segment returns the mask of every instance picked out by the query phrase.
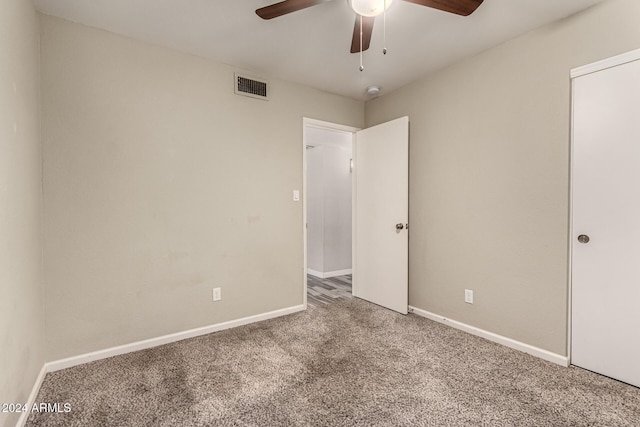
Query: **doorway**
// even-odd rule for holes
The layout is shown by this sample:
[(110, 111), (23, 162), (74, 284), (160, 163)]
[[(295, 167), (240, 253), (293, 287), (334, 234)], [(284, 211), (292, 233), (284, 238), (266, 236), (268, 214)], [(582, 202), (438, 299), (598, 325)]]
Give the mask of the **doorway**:
[(351, 281), (352, 265), (352, 183), (352, 147), (356, 128), (305, 118), (303, 122), (303, 167), (304, 181), (303, 185), (304, 245), (304, 304), (314, 306), (334, 300), (338, 301), (352, 295)]
[[(352, 295), (403, 314), (408, 311), (408, 196), (409, 118), (405, 116), (361, 130), (344, 126), (305, 118), (303, 122), (303, 235), (304, 257), (303, 302), (307, 306), (307, 280), (309, 251), (308, 234), (316, 232), (308, 221), (314, 201), (308, 195), (311, 185), (308, 181), (309, 153), (316, 149), (311, 135), (317, 130), (342, 133), (352, 146), (352, 160), (347, 163), (345, 158), (339, 161), (338, 168), (346, 175), (345, 162), (350, 173), (345, 180), (347, 186), (351, 182), (351, 221), (343, 220), (343, 224), (351, 227), (351, 268), (340, 270), (332, 270), (336, 266), (327, 268), (325, 262), (319, 275), (343, 274), (352, 269)], [(349, 198), (344, 198), (341, 203), (331, 202), (343, 208), (349, 205)], [(342, 238), (348, 238), (344, 226)]]

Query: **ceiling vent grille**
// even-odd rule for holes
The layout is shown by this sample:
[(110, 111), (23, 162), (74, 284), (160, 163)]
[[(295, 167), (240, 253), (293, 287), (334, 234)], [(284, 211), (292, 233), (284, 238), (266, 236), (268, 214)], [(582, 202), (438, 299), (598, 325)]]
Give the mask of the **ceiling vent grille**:
[(247, 96), (259, 99), (268, 100), (268, 83), (265, 81), (255, 79), (255, 78), (237, 73), (235, 73), (235, 86), (234, 90), (236, 94)]

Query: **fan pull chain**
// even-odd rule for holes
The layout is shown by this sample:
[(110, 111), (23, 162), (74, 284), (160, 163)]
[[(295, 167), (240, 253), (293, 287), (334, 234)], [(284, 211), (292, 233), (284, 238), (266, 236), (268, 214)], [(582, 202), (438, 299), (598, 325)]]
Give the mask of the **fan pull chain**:
[(386, 55), (387, 51), (386, 44), (386, 16), (387, 4), (387, 0), (384, 0), (383, 22), (383, 55)]
[(361, 14), (360, 17), (360, 65), (359, 70), (362, 72), (364, 70), (363, 61), (363, 19)]

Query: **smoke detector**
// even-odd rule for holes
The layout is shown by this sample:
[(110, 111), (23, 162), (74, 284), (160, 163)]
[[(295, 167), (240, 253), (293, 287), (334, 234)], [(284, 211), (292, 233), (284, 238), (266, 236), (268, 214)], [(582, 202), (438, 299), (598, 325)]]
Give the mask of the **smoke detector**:
[(366, 93), (368, 98), (374, 98), (380, 95), (380, 87), (378, 86), (370, 86), (366, 88)]

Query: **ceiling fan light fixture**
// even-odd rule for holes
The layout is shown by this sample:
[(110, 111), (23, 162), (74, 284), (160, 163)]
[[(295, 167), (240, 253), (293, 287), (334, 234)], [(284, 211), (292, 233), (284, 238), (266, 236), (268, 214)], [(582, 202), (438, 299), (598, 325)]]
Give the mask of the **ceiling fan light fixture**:
[(366, 17), (374, 17), (383, 13), (391, 4), (394, 0), (348, 0), (350, 6), (358, 15)]

